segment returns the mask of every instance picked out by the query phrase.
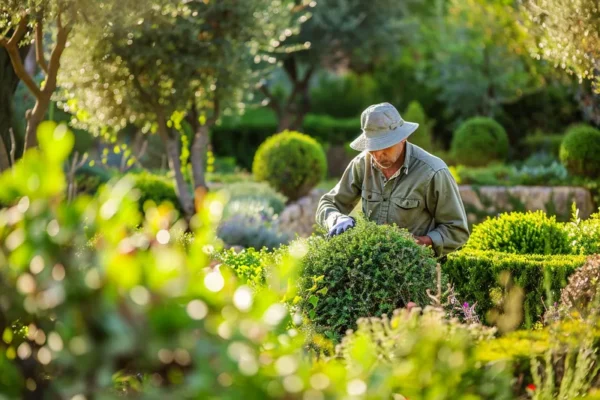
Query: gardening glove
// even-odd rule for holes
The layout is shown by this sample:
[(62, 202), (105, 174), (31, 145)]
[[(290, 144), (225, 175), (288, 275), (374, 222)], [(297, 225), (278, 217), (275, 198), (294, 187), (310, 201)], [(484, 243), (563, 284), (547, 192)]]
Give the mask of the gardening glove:
[(335, 224), (329, 232), (327, 236), (331, 238), (332, 237), (338, 235), (355, 226), (355, 220), (351, 217), (343, 215), (338, 217)]

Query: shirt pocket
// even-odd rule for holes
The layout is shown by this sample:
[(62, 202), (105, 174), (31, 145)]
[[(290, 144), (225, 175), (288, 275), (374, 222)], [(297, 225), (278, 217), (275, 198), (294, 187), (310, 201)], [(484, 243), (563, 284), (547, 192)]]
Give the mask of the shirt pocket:
[(375, 218), (381, 204), (383, 198), (383, 194), (367, 189), (362, 189), (362, 211), (366, 218), (369, 219)]
[(399, 227), (406, 228), (412, 233), (420, 224), (423, 212), (422, 201), (419, 199), (400, 197), (391, 197), (392, 208), (390, 211), (390, 220), (396, 223)]

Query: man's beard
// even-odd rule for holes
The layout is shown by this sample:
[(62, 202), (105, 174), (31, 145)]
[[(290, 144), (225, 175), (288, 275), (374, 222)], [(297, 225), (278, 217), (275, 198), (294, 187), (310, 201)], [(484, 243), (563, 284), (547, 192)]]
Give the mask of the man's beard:
[(386, 160), (387, 161), (381, 162), (375, 160), (376, 165), (380, 167), (382, 169), (387, 169), (391, 168), (394, 164), (394, 162)]

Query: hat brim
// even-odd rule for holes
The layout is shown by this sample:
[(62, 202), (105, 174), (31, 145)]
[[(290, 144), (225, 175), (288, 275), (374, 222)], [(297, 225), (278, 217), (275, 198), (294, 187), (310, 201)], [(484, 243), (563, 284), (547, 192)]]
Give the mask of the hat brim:
[(409, 122), (405, 121), (403, 125), (387, 132), (375, 138), (370, 138), (366, 136), (364, 132), (350, 144), (351, 148), (358, 151), (378, 151), (392, 146), (407, 138), (419, 127), (418, 123)]

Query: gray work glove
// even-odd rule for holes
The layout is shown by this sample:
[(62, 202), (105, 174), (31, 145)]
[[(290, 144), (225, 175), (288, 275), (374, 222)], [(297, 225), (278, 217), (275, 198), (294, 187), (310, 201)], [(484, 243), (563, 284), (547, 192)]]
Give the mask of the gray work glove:
[(334, 226), (332, 227), (327, 236), (331, 238), (332, 237), (338, 235), (355, 226), (355, 220), (351, 217), (343, 215), (338, 217)]

